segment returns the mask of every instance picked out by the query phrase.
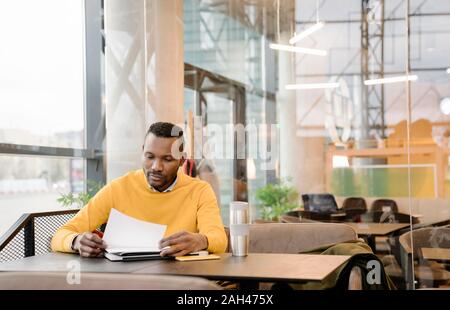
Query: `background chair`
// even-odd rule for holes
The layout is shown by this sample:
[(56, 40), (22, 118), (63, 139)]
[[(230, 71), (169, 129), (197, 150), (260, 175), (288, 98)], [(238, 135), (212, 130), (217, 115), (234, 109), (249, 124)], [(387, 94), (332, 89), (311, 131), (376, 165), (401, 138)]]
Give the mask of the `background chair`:
[(249, 248), (249, 253), (287, 253), (294, 254), (324, 245), (348, 241), (357, 239), (357, 235), (353, 228), (345, 224), (329, 223), (272, 223), (268, 224), (254, 224), (250, 225)]
[(407, 232), (399, 237), (399, 242), (401, 246), (401, 267), (402, 267), (406, 282), (408, 288), (412, 288), (413, 272), (412, 267), (414, 262), (414, 275), (418, 285), (417, 287), (432, 287), (444, 284), (448, 284), (450, 279), (450, 272), (445, 269), (445, 266), (436, 262), (428, 261), (423, 259), (421, 248), (426, 247), (433, 248), (437, 247), (442, 248), (450, 248), (450, 228), (446, 227), (431, 227), (429, 228), (422, 228)]
[[(351, 227), (343, 224), (325, 223), (272, 223), (268, 224), (256, 224), (250, 225), (249, 248), (249, 253), (283, 253), (294, 254), (321, 246), (341, 242), (357, 239), (357, 234)], [(363, 281), (359, 267), (354, 267), (351, 272), (348, 285), (349, 289), (361, 289)], [(269, 288), (268, 284), (261, 284), (260, 288)]]
[(57, 229), (58, 229), (76, 214), (80, 210), (70, 210), (23, 214), (16, 222), (0, 239), (0, 262), (5, 261), (9, 261), (31, 256), (51, 252), (51, 240)]
[(382, 261), (384, 266), (387, 273), (395, 283), (397, 288), (405, 289), (406, 287), (405, 276), (401, 264), (402, 259), (401, 257), (402, 253), (401, 246), (399, 240), (400, 236), (411, 231), (423, 228), (442, 227), (446, 227), (448, 221), (440, 221), (442, 222), (437, 222), (430, 225), (421, 223), (414, 224), (410, 227), (411, 226), (406, 227), (395, 232), (389, 236), (388, 241), (390, 249), (390, 254), (382, 257)]
[(389, 211), (394, 212), (398, 212), (398, 208), (397, 204), (394, 200), (390, 199), (378, 199), (374, 201), (373, 202), (370, 209), (371, 212), (381, 211), (385, 212)]
[(360, 222), (361, 220), (361, 215), (367, 212), (367, 205), (365, 199), (361, 197), (350, 197), (345, 199), (342, 206), (342, 210), (346, 213), (346, 220), (349, 220), (353, 222)]
[[(387, 243), (387, 251), (388, 253), (381, 258), (387, 274), (389, 275), (394, 282), (397, 288), (402, 289), (406, 289), (405, 275), (401, 266), (401, 247), (399, 241), (399, 237), (405, 233), (409, 232), (412, 229), (418, 229), (420, 224), (416, 224), (411, 227), (406, 227), (395, 232), (390, 235), (385, 242)], [(377, 242), (377, 246), (382, 247), (381, 242)]]
[(197, 277), (179, 276), (122, 274), (112, 273), (82, 273), (80, 276), (80, 284), (69, 284), (67, 280), (67, 272), (62, 273), (58, 272), (0, 272), (0, 290), (217, 290), (222, 288), (212, 282), (202, 278)]
[(324, 193), (326, 194), (303, 194), (302, 199), (304, 206), (305, 211), (307, 211), (325, 214), (336, 213), (338, 209), (336, 201), (333, 195)]

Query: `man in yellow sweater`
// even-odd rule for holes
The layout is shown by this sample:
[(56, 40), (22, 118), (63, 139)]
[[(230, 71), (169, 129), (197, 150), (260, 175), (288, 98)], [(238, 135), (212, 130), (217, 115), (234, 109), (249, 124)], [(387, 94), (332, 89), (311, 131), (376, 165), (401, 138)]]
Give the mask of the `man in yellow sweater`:
[(224, 252), (227, 246), (227, 240), (214, 192), (208, 183), (188, 176), (177, 169), (183, 164), (185, 156), (183, 151), (184, 143), (183, 132), (181, 128), (170, 123), (157, 122), (151, 125), (146, 135), (142, 151), (143, 169), (130, 172), (123, 176), (114, 180), (101, 189), (77, 215), (58, 230), (52, 238), (52, 251), (69, 252), (76, 252), (85, 257), (96, 257), (102, 254), (107, 245), (98, 235), (91, 232), (101, 225), (107, 222), (111, 207), (125, 214), (140, 220), (167, 225), (165, 236), (160, 242), (160, 248), (170, 247), (161, 251), (161, 256), (181, 256), (193, 251), (206, 250), (215, 253)]

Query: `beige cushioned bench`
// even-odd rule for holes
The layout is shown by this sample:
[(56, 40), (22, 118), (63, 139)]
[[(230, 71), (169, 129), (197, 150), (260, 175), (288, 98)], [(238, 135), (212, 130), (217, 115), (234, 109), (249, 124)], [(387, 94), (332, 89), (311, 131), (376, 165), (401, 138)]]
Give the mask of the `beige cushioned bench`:
[(67, 280), (67, 273), (57, 272), (0, 272), (0, 290), (216, 290), (221, 288), (212, 282), (202, 278), (182, 276), (146, 275), (123, 274), (105, 273), (81, 273), (80, 284), (69, 284)]

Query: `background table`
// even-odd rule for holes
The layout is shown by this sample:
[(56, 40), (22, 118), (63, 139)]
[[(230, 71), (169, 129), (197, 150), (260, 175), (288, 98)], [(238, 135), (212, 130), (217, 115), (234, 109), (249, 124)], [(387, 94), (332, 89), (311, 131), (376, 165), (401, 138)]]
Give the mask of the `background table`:
[(435, 260), (440, 262), (449, 263), (450, 263), (450, 248), (431, 248), (421, 247), (423, 259), (424, 258), (428, 260)]
[(354, 228), (358, 235), (363, 235), (384, 236), (388, 235), (391, 233), (401, 229), (409, 226), (409, 223), (346, 223), (344, 224), (349, 225)]
[(392, 233), (399, 230), (409, 226), (411, 226), (407, 223), (344, 223), (353, 227), (359, 236), (366, 236), (368, 245), (371, 247), (374, 253), (376, 252), (376, 248), (375, 237), (378, 236), (387, 236)]

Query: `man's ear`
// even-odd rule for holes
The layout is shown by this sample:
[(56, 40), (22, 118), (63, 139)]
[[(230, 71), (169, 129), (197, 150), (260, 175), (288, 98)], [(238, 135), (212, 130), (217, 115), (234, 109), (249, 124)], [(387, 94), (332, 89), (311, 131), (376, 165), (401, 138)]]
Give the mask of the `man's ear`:
[(180, 162), (179, 166), (181, 167), (184, 163), (186, 160), (187, 155), (184, 151), (181, 156)]

